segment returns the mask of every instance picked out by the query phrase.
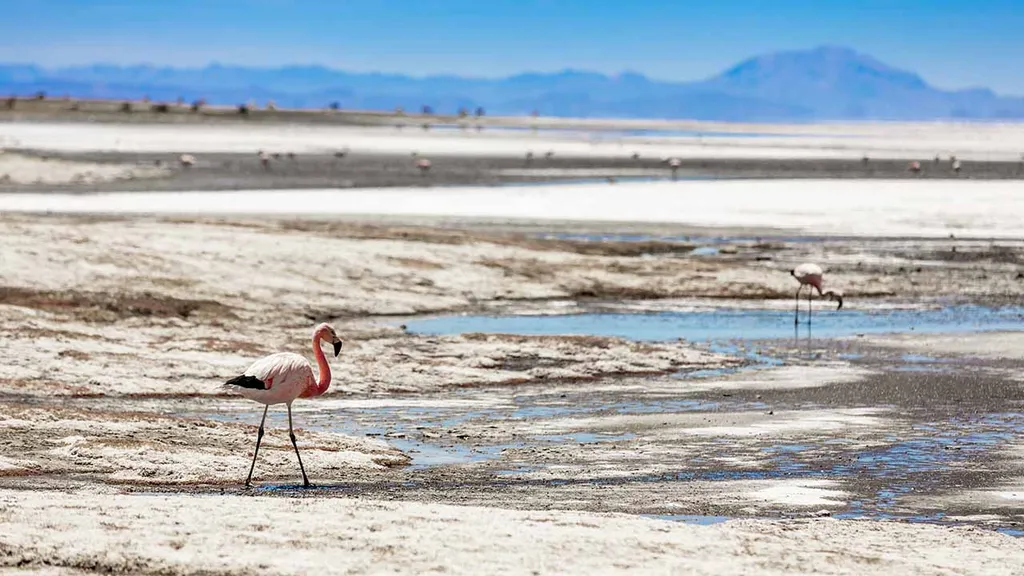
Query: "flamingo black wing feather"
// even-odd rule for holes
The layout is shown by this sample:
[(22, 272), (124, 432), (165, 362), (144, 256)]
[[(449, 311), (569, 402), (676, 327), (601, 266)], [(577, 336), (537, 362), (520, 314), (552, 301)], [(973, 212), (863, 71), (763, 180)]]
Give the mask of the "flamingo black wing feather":
[(229, 380), (224, 384), (227, 386), (236, 386), (242, 388), (260, 390), (264, 390), (268, 389), (265, 382), (253, 376), (247, 375), (240, 375)]

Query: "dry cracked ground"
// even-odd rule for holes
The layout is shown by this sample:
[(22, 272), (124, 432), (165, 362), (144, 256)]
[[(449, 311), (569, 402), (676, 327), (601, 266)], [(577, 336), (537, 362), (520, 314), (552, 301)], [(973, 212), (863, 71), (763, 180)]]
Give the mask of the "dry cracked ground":
[[(640, 342), (595, 336), (421, 335), (402, 329), (405, 317), (463, 312), (542, 312), (628, 304), (670, 308), (675, 301), (784, 302), (796, 291), (787, 270), (805, 260), (829, 262), (829, 282), (844, 289), (851, 305), (1000, 304), (1020, 300), (1024, 284), (1018, 243), (836, 239), (811, 242), (767, 234), (704, 247), (706, 231), (656, 229), (645, 242), (586, 239), (594, 229), (551, 238), (532, 228), (452, 222), (202, 220), (2, 215), (0, 219), (0, 407), (0, 573), (254, 574), (259, 573), (592, 573), (821, 574), (1017, 574), (1024, 570), (1024, 478), (1022, 356), (1016, 334), (822, 340), (809, 352), (782, 342), (757, 344), (782, 365), (762, 366), (742, 349), (723, 350), (684, 341)], [(315, 489), (295, 489), (298, 471), (280, 412), (273, 414), (256, 469), (258, 490), (241, 489), (250, 456), (258, 410), (219, 387), (256, 357), (278, 350), (310, 354), (311, 326), (329, 320), (347, 342), (327, 396), (295, 404), (300, 446)]]

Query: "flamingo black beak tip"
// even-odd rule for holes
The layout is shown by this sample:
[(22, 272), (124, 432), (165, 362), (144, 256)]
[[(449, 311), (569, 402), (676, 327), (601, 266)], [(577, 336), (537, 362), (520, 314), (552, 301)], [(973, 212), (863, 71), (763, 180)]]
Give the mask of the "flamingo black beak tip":
[(838, 304), (837, 309), (838, 310), (842, 309), (843, 305), (843, 301), (842, 297), (837, 297)]
[(341, 341), (337, 341), (333, 343), (334, 353), (335, 357), (339, 356), (340, 352), (342, 348), (343, 344)]

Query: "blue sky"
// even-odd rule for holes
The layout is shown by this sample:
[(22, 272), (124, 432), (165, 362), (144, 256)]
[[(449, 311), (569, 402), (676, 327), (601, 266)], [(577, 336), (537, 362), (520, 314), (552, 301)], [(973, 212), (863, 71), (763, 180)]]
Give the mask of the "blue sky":
[(1024, 0), (699, 0), (417, 0), (0, 0), (0, 59), (52, 66), (95, 63), (144, 63), (195, 66), (215, 61), (253, 65), (315, 64), (360, 71), (375, 70), (415, 74), (449, 73), (493, 77), (525, 71), (551, 71), (570, 67), (612, 73), (633, 69), (659, 79), (692, 80), (709, 76), (753, 54), (828, 44), (849, 46), (895, 66), (914, 70), (939, 87), (987, 86), (1004, 93), (1024, 94)]

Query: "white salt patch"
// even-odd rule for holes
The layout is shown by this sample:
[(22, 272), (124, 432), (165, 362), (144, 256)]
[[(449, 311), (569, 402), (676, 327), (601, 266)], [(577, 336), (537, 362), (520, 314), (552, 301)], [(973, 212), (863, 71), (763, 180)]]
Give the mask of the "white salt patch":
[(763, 488), (758, 488), (747, 493), (748, 497), (758, 500), (764, 500), (775, 504), (795, 506), (845, 506), (845, 499), (849, 494), (844, 491), (832, 489), (838, 482), (820, 479), (794, 479), (792, 480), (784, 480), (762, 481), (771, 485)]
[(54, 185), (52, 184), (92, 183), (143, 178), (155, 178), (170, 175), (170, 170), (164, 168), (139, 166), (131, 164), (81, 162), (56, 159), (49, 159), (13, 153), (5, 153), (0, 149), (0, 183)]
[[(253, 152), (260, 149), (297, 152), (329, 152), (346, 146), (356, 153), (408, 154), (413, 151), (434, 155), (474, 155), (522, 157), (531, 150), (538, 156), (550, 150), (559, 156), (630, 157), (635, 152), (646, 158), (836, 158), (859, 159), (865, 155), (875, 158), (915, 158), (929, 160), (938, 154), (944, 157), (943, 169), (949, 169), (948, 156), (954, 154), (962, 160), (1018, 160), (1024, 147), (1024, 128), (1020, 124), (880, 123), (816, 125), (766, 126), (711, 123), (645, 121), (641, 122), (567, 119), (568, 123), (596, 128), (625, 127), (687, 128), (734, 132), (751, 130), (769, 134), (757, 138), (720, 136), (625, 136), (604, 132), (542, 132), (491, 130), (478, 133), (441, 130), (427, 133), (417, 130), (396, 131), (392, 128), (265, 124), (231, 125), (158, 125), (62, 123), (5, 123), (0, 126), (0, 146), (71, 151), (193, 152)], [(520, 119), (518, 124), (558, 126), (559, 121)], [(798, 139), (786, 135), (801, 134)]]
[(881, 346), (900, 348), (931, 355), (963, 355), (999, 359), (1024, 359), (1024, 332), (982, 332), (978, 333), (948, 334), (902, 334), (867, 336), (859, 341)]
[[(0, 490), (0, 505), (5, 515), (0, 527), (7, 565), (17, 566), (45, 561), (58, 566), (87, 566), (96, 571), (135, 573), (158, 571), (166, 573), (411, 574), (441, 573), (453, 575), (505, 574), (692, 574), (696, 576), (752, 574), (855, 574), (862, 576), (942, 574), (1019, 575), (1024, 569), (1024, 546), (1019, 540), (993, 532), (892, 522), (842, 522), (829, 519), (794, 522), (737, 520), (707, 527), (621, 515), (552, 511), (519, 511), (480, 507), (333, 498), (281, 498), (222, 495), (145, 495), (52, 491), (40, 492)], [(820, 498), (828, 500), (825, 487), (810, 486)]]
[[(862, 380), (871, 371), (851, 367), (847, 364), (836, 362), (809, 366), (801, 365), (791, 365), (755, 371), (752, 375), (743, 374), (720, 379), (706, 379), (686, 381), (685, 385), (688, 390), (710, 390), (725, 389), (748, 390), (786, 390), (822, 387), (830, 385), (850, 383)], [(678, 388), (680, 386), (678, 382), (672, 385)]]
[(121, 193), (84, 196), (55, 194), (21, 194), (0, 196), (0, 210), (88, 213), (355, 215), (439, 216), (477, 218), (677, 223), (698, 226), (796, 230), (805, 233), (880, 236), (1014, 238), (1024, 237), (1024, 195), (1019, 194), (1020, 184), (1011, 181), (821, 180), (725, 180), (604, 184), (569, 184), (522, 187), (415, 188), (156, 193)]
[(856, 427), (878, 427), (885, 423), (883, 419), (872, 415), (884, 412), (881, 408), (857, 408), (836, 410), (797, 412), (784, 412), (776, 413), (769, 419), (741, 426), (717, 426), (683, 429), (683, 433), (702, 436), (735, 436), (740, 437), (773, 436), (797, 433), (814, 433), (826, 431), (836, 431)]
[(0, 456), (0, 473), (4, 472), (9, 473), (15, 471), (22, 470), (23, 466), (17, 461), (6, 457)]
[(1020, 501), (1024, 501), (1024, 489), (1019, 490), (999, 492), (993, 492), (994, 496), (1007, 500)]

